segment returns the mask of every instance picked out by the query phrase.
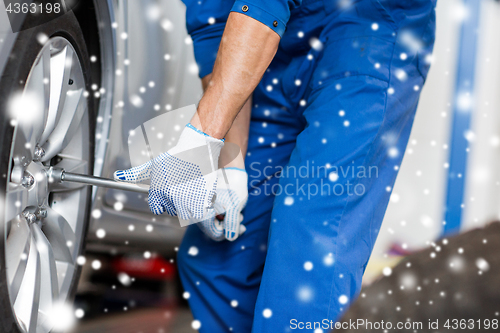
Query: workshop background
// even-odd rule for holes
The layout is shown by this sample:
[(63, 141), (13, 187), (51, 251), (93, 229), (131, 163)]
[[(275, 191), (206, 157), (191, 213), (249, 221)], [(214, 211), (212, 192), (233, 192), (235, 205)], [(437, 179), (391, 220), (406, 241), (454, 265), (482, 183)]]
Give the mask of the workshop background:
[[(500, 61), (500, 2), (492, 0), (440, 0), (437, 4), (437, 32), (431, 68), (423, 90), (410, 140), (378, 239), (363, 281), (368, 284), (381, 275), (385, 268), (393, 266), (404, 257), (416, 251), (430, 246), (442, 236), (477, 228), (500, 218)], [(110, 203), (111, 209), (100, 208), (104, 215), (95, 214), (89, 233), (89, 246), (76, 299), (75, 312), (79, 320), (71, 332), (169, 333), (193, 332), (199, 324), (191, 317), (186, 300), (190, 296), (182, 291), (175, 267), (175, 245), (165, 251), (148, 248), (148, 242), (162, 235), (136, 229), (132, 222), (117, 223), (113, 232), (102, 227), (103, 220), (116, 218), (111, 211), (124, 209)], [(117, 0), (118, 7), (127, 13), (115, 26), (118, 46), (117, 63), (117, 85), (126, 85), (132, 103), (117, 104), (128, 96), (114, 96), (114, 103), (123, 108), (140, 106), (144, 109), (169, 110), (196, 103), (202, 94), (192, 51), (191, 39), (186, 35), (184, 17), (185, 9), (181, 1), (135, 1)], [(128, 131), (136, 126), (124, 121), (109, 131)], [(109, 246), (106, 233), (120, 240)], [(135, 246), (128, 247), (127, 241), (135, 236)], [(118, 193), (108, 192), (106, 198), (114, 199)], [(177, 242), (172, 237), (167, 244)]]

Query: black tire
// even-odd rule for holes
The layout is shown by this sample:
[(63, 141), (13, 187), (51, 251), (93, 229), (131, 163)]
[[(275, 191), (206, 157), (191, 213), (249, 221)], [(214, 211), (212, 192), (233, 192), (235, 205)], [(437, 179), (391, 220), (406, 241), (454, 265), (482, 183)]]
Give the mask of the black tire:
[[(86, 90), (90, 91), (91, 74), (89, 57), (81, 28), (73, 12), (69, 12), (62, 16), (37, 27), (20, 32), (11, 52), (3, 74), (0, 78), (0, 129), (1, 133), (0, 138), (0, 197), (4, 197), (7, 187), (10, 170), (10, 154), (14, 131), (14, 127), (10, 125), (10, 121), (7, 111), (7, 103), (9, 96), (23, 89), (31, 68), (38, 54), (43, 46), (37, 41), (37, 37), (41, 32), (49, 37), (60, 36), (65, 38), (72, 44), (80, 60), (85, 80)], [(4, 224), (5, 201), (0, 199), (0, 250), (0, 332), (7, 333), (24, 333), (17, 321), (10, 303), (6, 271), (5, 235)], [(88, 105), (89, 129), (89, 173), (93, 172), (96, 110), (96, 102), (90, 95), (87, 101)], [(68, 299), (73, 300), (81, 271), (80, 265), (75, 265), (76, 270), (70, 288)], [(88, 192), (83, 230), (85, 236), (88, 229), (89, 216), (91, 204), (91, 191)], [(79, 253), (83, 252), (85, 244), (85, 238), (80, 243)]]

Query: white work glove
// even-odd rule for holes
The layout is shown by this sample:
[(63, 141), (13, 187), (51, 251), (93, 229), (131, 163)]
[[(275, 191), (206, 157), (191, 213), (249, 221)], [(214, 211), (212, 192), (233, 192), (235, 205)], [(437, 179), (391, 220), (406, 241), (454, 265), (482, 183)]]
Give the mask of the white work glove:
[(114, 179), (134, 183), (141, 182), (150, 179), (150, 186), (148, 200), (150, 210), (157, 215), (167, 212), (170, 216), (176, 216), (190, 223), (201, 221), (214, 212), (213, 204), (217, 183), (217, 177), (218, 161), (221, 149), (224, 145), (223, 140), (216, 139), (198, 130), (189, 123), (184, 129), (175, 147), (144, 164), (127, 170), (119, 170), (114, 173)]
[[(226, 168), (218, 170), (217, 198), (214, 205), (215, 211), (209, 217), (198, 224), (200, 228), (207, 236), (216, 241), (220, 241), (226, 239), (232, 241), (238, 238), (246, 229), (241, 223), (243, 219), (241, 212), (247, 203), (248, 197), (248, 190), (247, 186), (248, 176), (245, 170), (237, 168)], [(219, 221), (215, 216), (226, 213), (223, 221)]]

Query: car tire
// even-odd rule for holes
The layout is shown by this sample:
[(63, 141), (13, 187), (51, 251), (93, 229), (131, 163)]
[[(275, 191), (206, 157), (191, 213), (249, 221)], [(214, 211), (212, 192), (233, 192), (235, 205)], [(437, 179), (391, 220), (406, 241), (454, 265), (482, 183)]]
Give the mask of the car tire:
[[(85, 127), (88, 132), (88, 151), (86, 172), (92, 174), (94, 159), (94, 148), (96, 108), (97, 103), (89, 92), (91, 91), (90, 62), (82, 31), (75, 16), (71, 11), (66, 14), (44, 24), (30, 29), (19, 32), (4, 71), (0, 79), (0, 226), (0, 331), (7, 333), (21, 333), (42, 332), (48, 329), (38, 327), (39, 323), (30, 321), (29, 327), (20, 322), (11, 302), (9, 294), (9, 285), (7, 273), (7, 232), (6, 228), (7, 222), (5, 211), (10, 210), (7, 193), (14, 162), (11, 158), (16, 127), (9, 112), (10, 98), (24, 89), (31, 70), (46, 41), (58, 37), (63, 38), (70, 43), (80, 63), (85, 88), (87, 108), (81, 119), (85, 123)], [(91, 188), (86, 188), (82, 193), (84, 205), (78, 208), (84, 210), (79, 216), (84, 216), (82, 224), (79, 228), (82, 237), (72, 251), (74, 258), (79, 257), (84, 250), (85, 236), (87, 231), (91, 204)], [(72, 276), (63, 297), (65, 302), (73, 299), (76, 290), (81, 268), (81, 262), (75, 261), (72, 269)], [(54, 159), (43, 162), (46, 166), (55, 164)], [(38, 314), (33, 318), (41, 318)], [(42, 291), (46, 286), (41, 286)]]

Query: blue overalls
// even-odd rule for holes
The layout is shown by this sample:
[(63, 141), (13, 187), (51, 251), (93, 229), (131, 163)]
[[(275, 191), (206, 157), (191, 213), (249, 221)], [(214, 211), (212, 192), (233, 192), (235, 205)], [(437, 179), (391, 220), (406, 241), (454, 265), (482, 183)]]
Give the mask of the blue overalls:
[(247, 231), (235, 241), (214, 242), (204, 236), (195, 224), (188, 228), (178, 254), (178, 263), (183, 285), (190, 294), (189, 302), (194, 316), (201, 324), (200, 332), (267, 333), (291, 332), (301, 329), (300, 322), (323, 323), (304, 331), (329, 332), (329, 323), (339, 318), (360, 291), (362, 277), (379, 231), (410, 133), (420, 93), (430, 65), (435, 28), (435, 0), (332, 0), (253, 0), (241, 1), (221, 0), (185, 0), (188, 6), (187, 17), (188, 28), (193, 40), (201, 77), (210, 73), (227, 16), (231, 9), (263, 22), (282, 36), (278, 52), (254, 93), (246, 168), (249, 175), (249, 201), (243, 213)]

